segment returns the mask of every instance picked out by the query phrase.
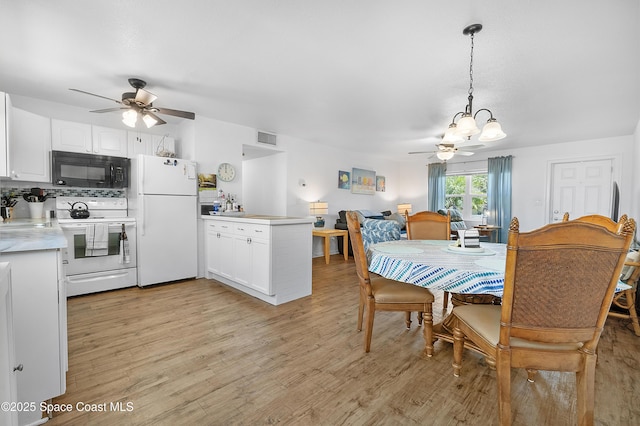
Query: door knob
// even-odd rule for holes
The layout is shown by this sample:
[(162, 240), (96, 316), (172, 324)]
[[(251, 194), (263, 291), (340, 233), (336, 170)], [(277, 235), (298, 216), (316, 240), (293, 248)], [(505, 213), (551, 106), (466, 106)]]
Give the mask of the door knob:
[(19, 365), (13, 368), (14, 373), (16, 371), (21, 371), (19, 372), (23, 371), (23, 364), (19, 364)]

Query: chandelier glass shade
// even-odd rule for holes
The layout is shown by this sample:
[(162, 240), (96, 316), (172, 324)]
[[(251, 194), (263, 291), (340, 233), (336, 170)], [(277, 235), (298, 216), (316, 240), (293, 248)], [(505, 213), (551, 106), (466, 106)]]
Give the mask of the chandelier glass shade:
[[(442, 143), (458, 143), (470, 138), (480, 133), (479, 141), (487, 142), (500, 140), (506, 136), (497, 120), (493, 116), (492, 112), (489, 109), (483, 108), (473, 113), (473, 63), (474, 41), (474, 35), (482, 29), (482, 24), (472, 24), (463, 29), (463, 34), (470, 36), (471, 42), (470, 67), (469, 69), (470, 83), (468, 93), (468, 102), (465, 108), (464, 112), (459, 112), (454, 115), (451, 123), (445, 132)], [(488, 112), (490, 116), (483, 128), (481, 132), (476, 123), (476, 117), (481, 112)], [(438, 158), (442, 159), (438, 154)], [(453, 152), (450, 158), (453, 157)]]
[(142, 119), (148, 129), (159, 123), (157, 122), (159, 121), (150, 114), (144, 112), (140, 113), (137, 111), (133, 109), (128, 109), (122, 113), (122, 121), (127, 127), (135, 128), (138, 118), (139, 114), (142, 114)]

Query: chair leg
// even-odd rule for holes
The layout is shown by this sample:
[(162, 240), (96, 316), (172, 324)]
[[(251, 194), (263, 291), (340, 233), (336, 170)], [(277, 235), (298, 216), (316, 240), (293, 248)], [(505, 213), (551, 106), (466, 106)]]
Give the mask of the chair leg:
[(405, 314), (405, 321), (407, 329), (410, 329), (410, 325), (412, 321), (411, 320), (411, 313), (410, 311), (406, 311)]
[(357, 331), (362, 331), (362, 327), (364, 311), (365, 303), (365, 296), (362, 291), (360, 292), (359, 303), (358, 319), (357, 324)]
[(511, 353), (509, 349), (502, 349), (498, 348), (496, 360), (496, 371), (498, 386), (498, 396), (500, 424), (504, 426), (511, 426)]
[(418, 319), (418, 324), (419, 326), (422, 325), (423, 321), (423, 312), (419, 312), (417, 313)]
[(528, 377), (527, 376), (527, 381), (531, 383), (533, 383), (536, 375), (537, 374), (537, 370), (533, 369), (526, 369)]
[(640, 326), (638, 316), (636, 309), (636, 301), (635, 297), (636, 295), (634, 289), (626, 290), (626, 297), (629, 308), (629, 312), (633, 327), (635, 335), (640, 337)]
[(366, 320), (365, 337), (365, 351), (366, 353), (370, 352), (371, 343), (373, 326), (374, 321), (375, 309), (375, 300), (372, 298), (368, 298), (366, 302), (367, 316)]
[(425, 353), (428, 357), (432, 357), (434, 348), (433, 344), (434, 340), (433, 331), (433, 322), (432, 307), (429, 303), (425, 308), (425, 312), (418, 312), (419, 317), (422, 317), (424, 324), (423, 332), (425, 341)]
[(445, 310), (448, 308), (449, 292), (445, 291), (443, 294), (443, 309)]
[(459, 377), (461, 370), (462, 355), (464, 347), (464, 335), (461, 330), (457, 326), (453, 330), (453, 364), (452, 362), (453, 369), (453, 373), (455, 377)]
[(577, 407), (578, 425), (593, 425), (594, 421), (595, 382), (596, 354), (585, 354), (585, 364), (583, 370), (576, 373), (577, 393)]

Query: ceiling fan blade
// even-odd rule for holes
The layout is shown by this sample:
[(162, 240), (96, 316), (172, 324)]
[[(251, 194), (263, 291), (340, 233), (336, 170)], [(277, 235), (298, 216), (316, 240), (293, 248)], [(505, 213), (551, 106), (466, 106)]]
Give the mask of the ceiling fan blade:
[(486, 145), (479, 144), (481, 145), (470, 145), (458, 144), (457, 147), (470, 150), (477, 149), (484, 147)]
[(125, 107), (119, 107), (114, 108), (109, 108), (105, 109), (95, 110), (90, 111), (90, 112), (95, 113), (99, 113), (112, 112), (130, 109), (131, 108)]
[(433, 154), (436, 152), (432, 151), (420, 151), (416, 152), (410, 152), (407, 154)]
[(109, 100), (115, 102), (119, 104), (122, 104), (122, 102), (118, 100), (107, 97), (100, 95), (92, 93), (77, 89), (70, 88), (69, 90), (85, 94), (101, 98)]
[(157, 96), (141, 88), (138, 88), (136, 92), (135, 98), (135, 102), (141, 105), (149, 105), (154, 102), (157, 98)]
[(153, 107), (158, 111), (154, 111), (160, 114), (165, 114), (193, 120), (195, 119), (195, 115), (193, 112), (189, 112), (171, 109), (165, 108), (161, 108)]
[(470, 156), (475, 154), (473, 152), (465, 151), (458, 151), (457, 150), (456, 155), (466, 156)]

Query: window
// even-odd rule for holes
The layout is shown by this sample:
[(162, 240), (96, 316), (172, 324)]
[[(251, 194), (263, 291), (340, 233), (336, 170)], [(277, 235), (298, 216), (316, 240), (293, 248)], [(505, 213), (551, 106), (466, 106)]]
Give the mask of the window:
[(476, 173), (478, 174), (458, 175), (450, 175), (446, 176), (445, 189), (445, 208), (455, 208), (462, 212), (462, 216), (467, 219), (480, 219), (484, 210), (487, 206), (487, 173)]

